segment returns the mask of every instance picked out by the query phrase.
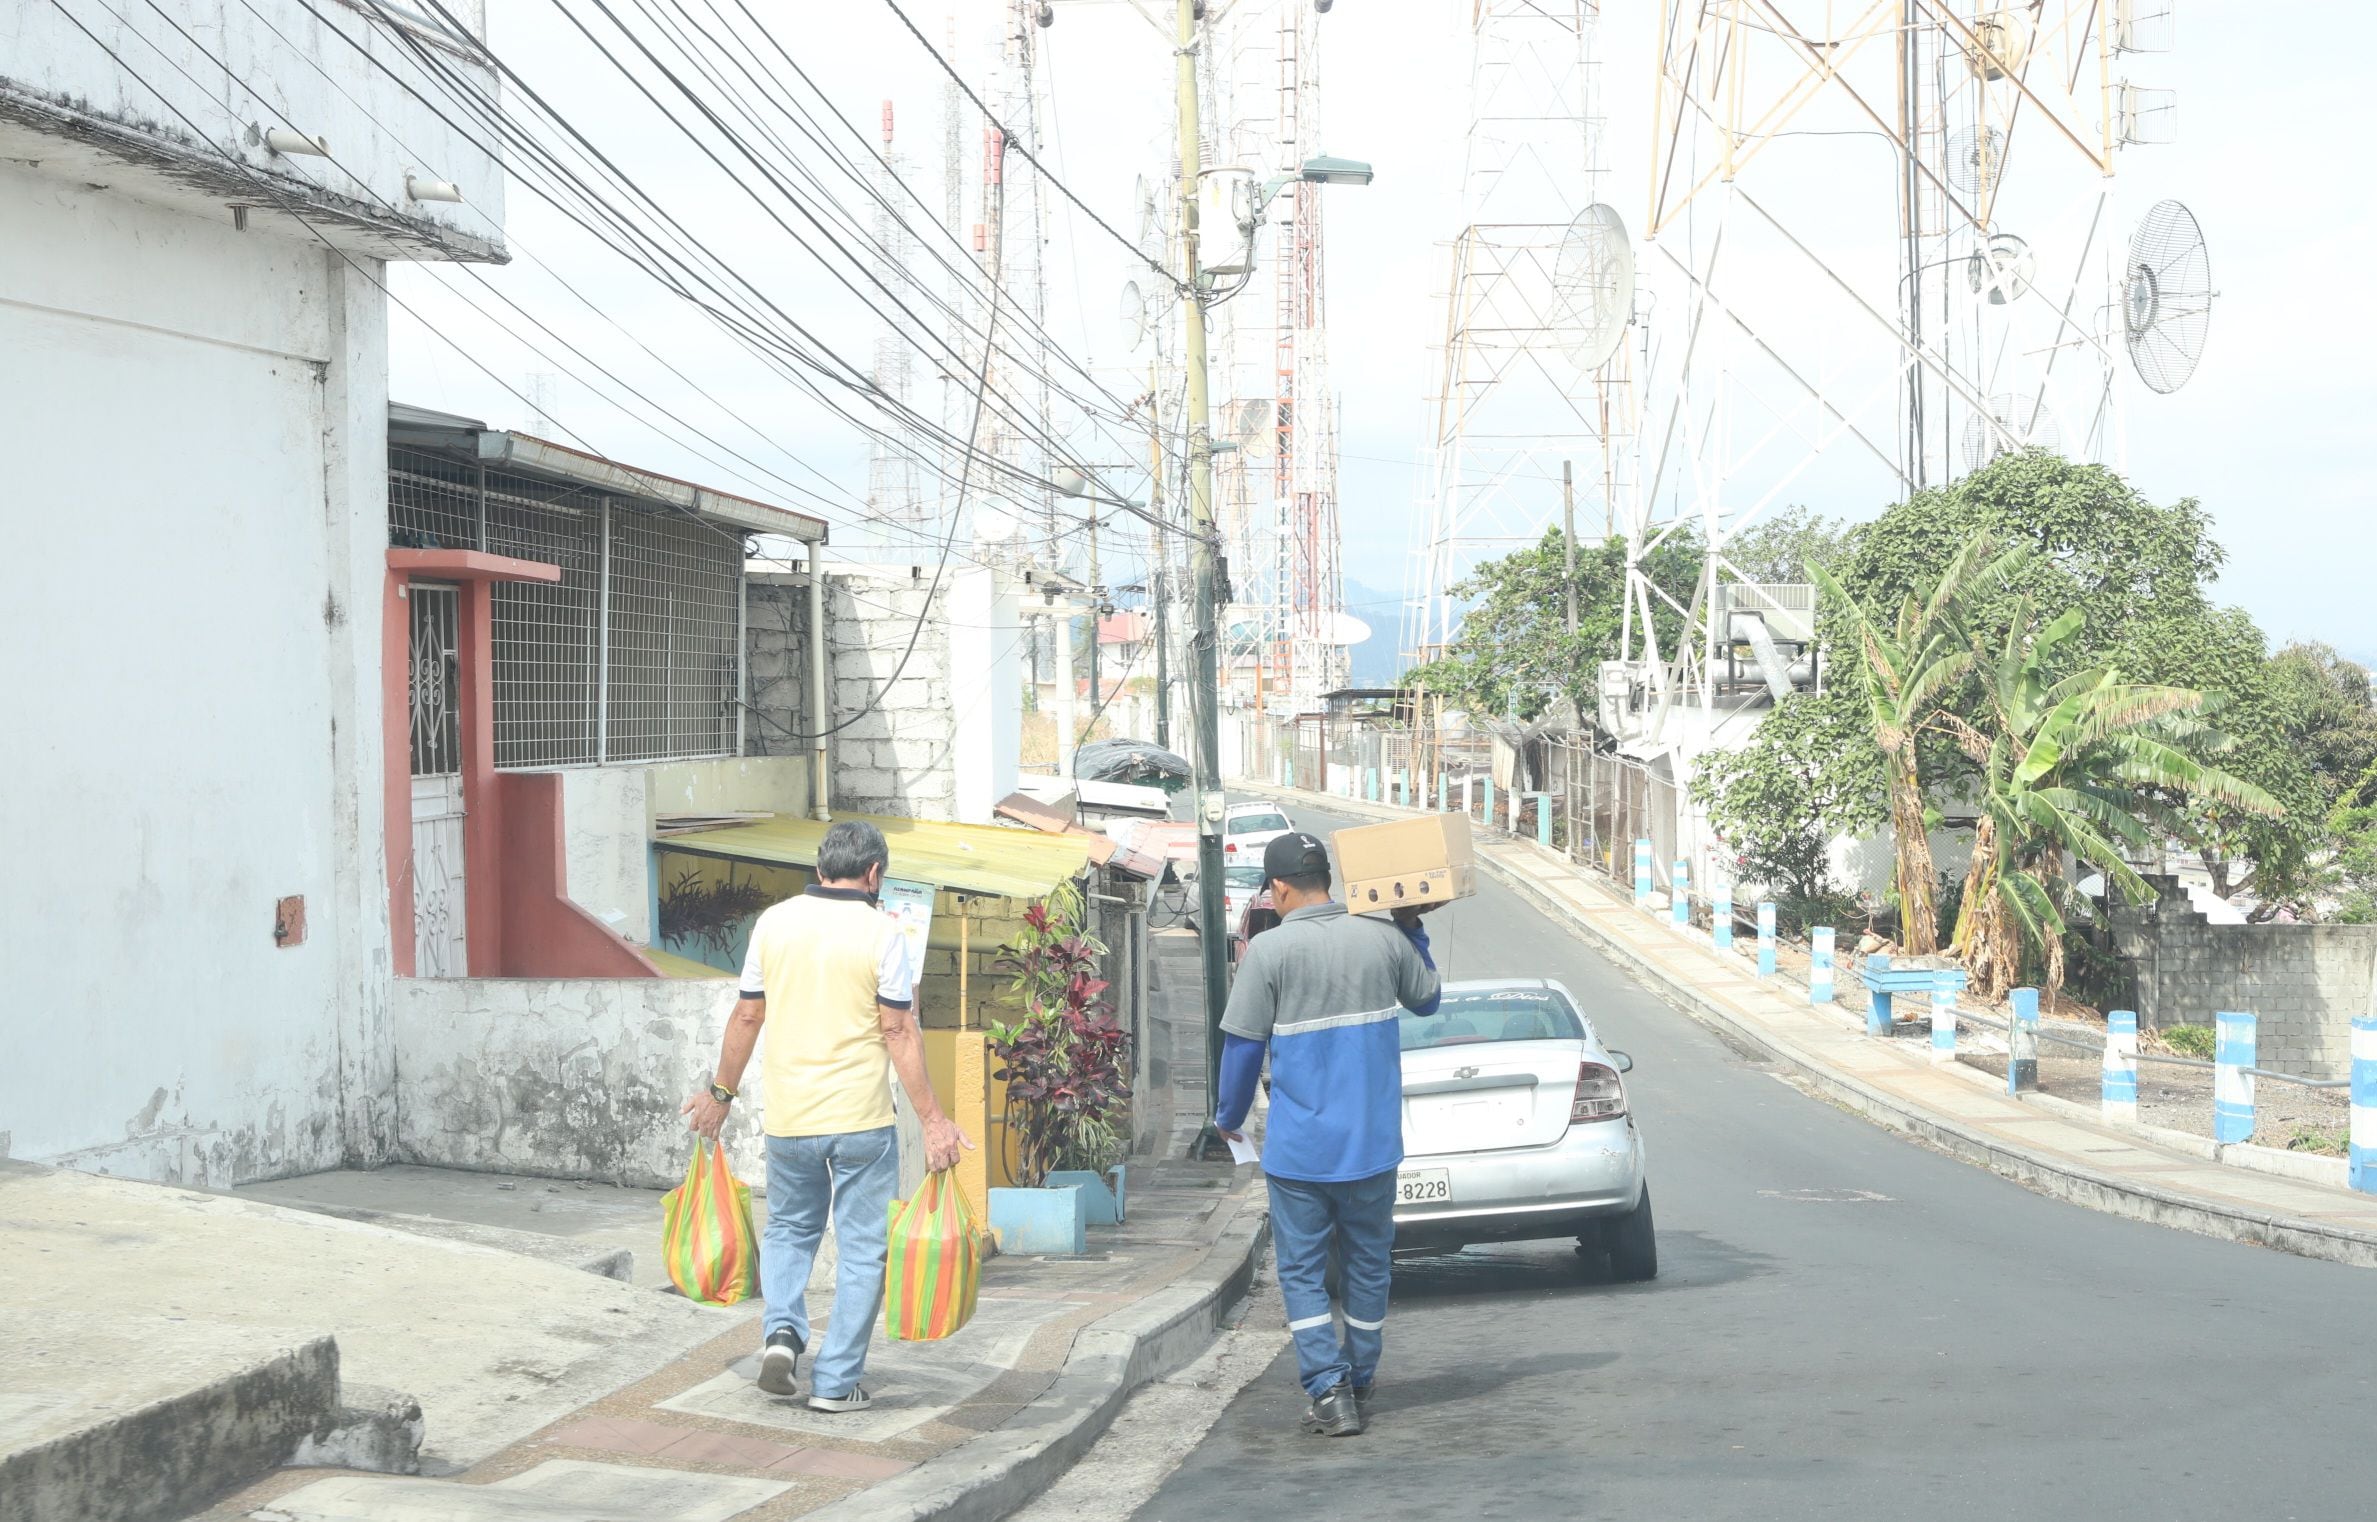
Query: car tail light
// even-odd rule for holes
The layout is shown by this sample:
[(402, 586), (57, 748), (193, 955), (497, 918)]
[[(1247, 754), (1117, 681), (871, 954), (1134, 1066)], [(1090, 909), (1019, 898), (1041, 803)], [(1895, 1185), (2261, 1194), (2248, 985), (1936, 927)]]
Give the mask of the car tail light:
[(1616, 1069), (1598, 1062), (1586, 1061), (1581, 1063), (1570, 1115), (1570, 1125), (1619, 1118), (1626, 1114), (1626, 1102), (1622, 1081)]
[(1239, 848), (1237, 843), (1233, 841), (1225, 843), (1225, 852), (1230, 853), (1236, 853)]

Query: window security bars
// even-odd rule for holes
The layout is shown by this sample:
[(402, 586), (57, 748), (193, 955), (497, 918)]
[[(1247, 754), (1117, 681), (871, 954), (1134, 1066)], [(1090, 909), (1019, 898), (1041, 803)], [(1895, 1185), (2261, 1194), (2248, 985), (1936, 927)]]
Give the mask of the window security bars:
[(494, 749), (499, 768), (526, 769), (728, 755), (737, 751), (737, 701), (742, 684), (741, 535), (665, 511), (647, 511), (574, 488), (484, 469), (431, 452), (393, 446), (390, 451), (390, 542), (424, 548), (472, 548), (561, 566), (558, 583), (499, 583), (493, 594)]

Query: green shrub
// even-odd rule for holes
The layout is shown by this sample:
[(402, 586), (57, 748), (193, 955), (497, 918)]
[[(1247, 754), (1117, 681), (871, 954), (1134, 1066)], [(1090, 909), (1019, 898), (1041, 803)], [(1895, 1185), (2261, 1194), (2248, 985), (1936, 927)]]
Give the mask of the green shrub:
[(2213, 1027), (2200, 1025), (2177, 1025), (2162, 1028), (2160, 1034), (2165, 1044), (2176, 1054), (2210, 1060), (2216, 1053), (2216, 1034)]

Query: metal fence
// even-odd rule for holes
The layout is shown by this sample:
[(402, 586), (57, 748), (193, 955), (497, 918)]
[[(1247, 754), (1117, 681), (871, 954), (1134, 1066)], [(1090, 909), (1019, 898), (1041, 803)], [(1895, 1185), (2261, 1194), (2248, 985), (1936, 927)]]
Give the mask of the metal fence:
[(498, 583), (492, 598), (495, 759), (500, 768), (539, 768), (736, 754), (743, 672), (743, 542), (737, 531), (509, 473), (484, 471), (435, 452), (393, 446), (390, 451), (390, 531), (394, 544), (475, 549), (560, 566), (556, 583)]

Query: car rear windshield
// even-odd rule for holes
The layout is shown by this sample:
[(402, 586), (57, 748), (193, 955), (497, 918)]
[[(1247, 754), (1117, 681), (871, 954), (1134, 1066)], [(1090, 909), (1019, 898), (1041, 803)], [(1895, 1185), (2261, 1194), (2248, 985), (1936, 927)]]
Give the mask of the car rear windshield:
[(1284, 816), (1275, 812), (1234, 815), (1227, 821), (1227, 833), (1236, 834), (1285, 831), (1290, 827)]
[(1264, 882), (1262, 868), (1258, 865), (1233, 865), (1225, 867), (1225, 879), (1228, 886), (1236, 888), (1258, 887)]
[(1562, 996), (1548, 991), (1511, 990), (1445, 995), (1436, 1015), (1423, 1017), (1404, 1010), (1399, 1021), (1400, 1048), (1407, 1051), (1459, 1045), (1509, 1041), (1583, 1038), (1584, 1030), (1578, 1015)]

